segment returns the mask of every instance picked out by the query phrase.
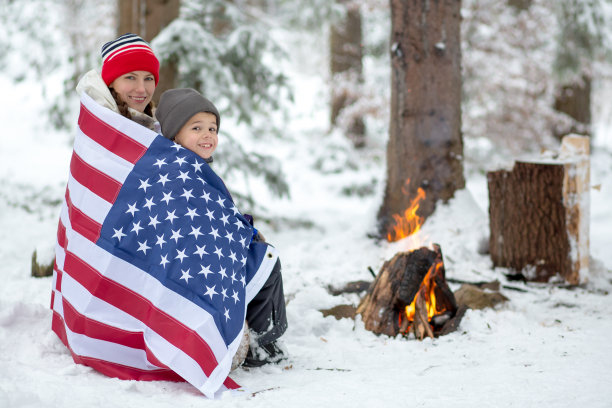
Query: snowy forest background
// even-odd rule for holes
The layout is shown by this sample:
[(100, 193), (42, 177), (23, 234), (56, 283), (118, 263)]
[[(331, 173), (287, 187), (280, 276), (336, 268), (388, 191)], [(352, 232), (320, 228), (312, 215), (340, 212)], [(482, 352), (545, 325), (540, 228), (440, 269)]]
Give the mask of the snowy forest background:
[[(151, 41), (158, 57), (177, 67), (176, 86), (197, 87), (221, 109), (220, 147), (214, 163), (242, 208), (252, 211), (266, 237), (280, 248), (290, 327), (284, 339), (291, 358), (285, 365), (238, 371), (234, 378), (250, 392), (223, 401), (230, 406), (303, 406), (318, 402), (338, 406), (388, 405), (408, 400), (420, 405), (472, 406), (476, 403), (498, 406), (542, 405), (547, 406), (610, 406), (612, 395), (608, 382), (612, 361), (612, 303), (609, 292), (612, 288), (612, 210), (612, 2), (608, 0), (463, 0), (461, 14), (463, 167), (467, 187), (446, 205), (440, 206), (423, 227), (423, 236), (442, 245), (449, 277), (464, 281), (501, 280), (505, 286), (522, 289), (503, 292), (511, 300), (496, 309), (468, 312), (458, 332), (435, 340), (389, 339), (373, 335), (357, 320), (323, 317), (319, 310), (341, 304), (358, 304), (359, 294), (331, 295), (327, 289), (351, 281), (372, 279), (367, 267), (375, 271), (397, 251), (406, 249), (407, 242), (388, 243), (377, 239), (376, 218), (385, 182), (385, 152), (390, 120), (390, 9), (387, 0), (311, 0), (181, 0), (180, 14)], [(107, 378), (76, 364), (50, 329), (50, 278), (30, 277), (32, 251), (42, 263), (52, 260), (57, 218), (64, 190), (79, 101), (73, 89), (82, 74), (100, 66), (99, 47), (117, 36), (119, 4), (114, 0), (0, 0), (0, 87), (3, 91), (0, 118), (5, 130), (0, 143), (0, 245), (2, 286), (0, 290), (0, 406), (120, 406), (132, 404), (200, 406), (203, 398), (186, 384), (134, 383)], [(591, 266), (588, 284), (573, 288), (507, 282), (480, 247), (488, 235), (486, 171), (506, 165), (519, 155), (557, 149), (560, 135), (569, 132), (591, 135), (592, 150)], [(362, 67), (359, 75), (331, 74), (330, 32), (356, 10), (362, 22)], [(580, 121), (554, 107), (564, 88), (589, 89), (588, 121)], [(333, 95), (346, 94), (348, 101), (331, 122)], [(363, 133), (355, 139), (355, 120), (363, 121)]]

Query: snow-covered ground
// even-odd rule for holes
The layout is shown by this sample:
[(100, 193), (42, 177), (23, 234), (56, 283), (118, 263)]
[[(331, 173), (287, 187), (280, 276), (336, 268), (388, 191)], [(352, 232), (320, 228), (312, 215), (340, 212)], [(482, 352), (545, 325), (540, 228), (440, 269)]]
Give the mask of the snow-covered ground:
[[(587, 286), (568, 290), (555, 286), (506, 282), (503, 270), (493, 269), (489, 258), (477, 252), (480, 242), (488, 236), (486, 179), (480, 172), (468, 172), (467, 186), (447, 205), (441, 205), (423, 227), (421, 238), (442, 245), (448, 277), (468, 281), (499, 280), (524, 291), (501, 290), (511, 300), (495, 309), (468, 310), (457, 332), (434, 340), (417, 341), (375, 335), (364, 329), (361, 320), (325, 318), (318, 310), (341, 304), (358, 304), (358, 294), (332, 296), (326, 289), (327, 285), (339, 286), (350, 281), (371, 279), (368, 267), (378, 272), (383, 262), (408, 245), (407, 241), (388, 244), (367, 237), (375, 231), (375, 215), (381, 200), (384, 181), (384, 144), (375, 142), (366, 152), (354, 152), (340, 135), (326, 135), (325, 83), (313, 67), (320, 66), (315, 59), (289, 73), (296, 86), (296, 102), (287, 130), (288, 138), (261, 141), (262, 148), (280, 159), (291, 186), (291, 199), (274, 199), (263, 192), (259, 198), (270, 213), (286, 220), (277, 227), (260, 226), (267, 239), (280, 248), (290, 329), (282, 337), (290, 358), (285, 363), (254, 369), (239, 369), (231, 376), (246, 388), (244, 393), (224, 396), (222, 404), (228, 407), (332, 407), (408, 406), (465, 407), (482, 406), (611, 407), (612, 331), (612, 151), (599, 147), (592, 155), (592, 185), (600, 187), (591, 191), (591, 243), (592, 265)], [(52, 256), (59, 204), (64, 190), (70, 153), (70, 135), (48, 130), (40, 113), (39, 87), (35, 84), (14, 84), (0, 76), (0, 86), (5, 96), (0, 103), (0, 121), (5, 129), (0, 141), (0, 277), (0, 407), (107, 407), (111, 406), (192, 407), (213, 404), (188, 384), (123, 381), (106, 377), (73, 362), (68, 351), (50, 329), (51, 278), (30, 278), (30, 257), (35, 248), (46, 261)], [(347, 187), (374, 191), (367, 195), (345, 195)], [(609, 140), (610, 118), (598, 118), (606, 125), (597, 127)]]

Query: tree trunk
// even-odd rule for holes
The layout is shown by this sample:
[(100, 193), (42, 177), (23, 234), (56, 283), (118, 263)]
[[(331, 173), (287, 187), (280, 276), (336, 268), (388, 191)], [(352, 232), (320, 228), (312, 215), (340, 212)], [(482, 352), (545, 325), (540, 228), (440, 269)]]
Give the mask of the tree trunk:
[(494, 265), (511, 268), (522, 272), (527, 280), (546, 282), (558, 276), (572, 284), (577, 284), (585, 280), (589, 262), (589, 138), (575, 136), (564, 139), (561, 155), (556, 160), (526, 161), (516, 161), (512, 171), (501, 170), (488, 173), (490, 232), (490, 253)]
[[(151, 42), (163, 28), (170, 24), (179, 14), (180, 4), (180, 0), (118, 0), (119, 19), (118, 36), (128, 32), (140, 35), (146, 42)], [(166, 90), (171, 89), (176, 87), (178, 82), (178, 72), (177, 61), (169, 61), (163, 63), (160, 67), (160, 79), (153, 98), (156, 104), (161, 94)]]
[[(348, 107), (358, 100), (363, 71), (362, 64), (362, 24), (359, 6), (348, 0), (338, 0), (339, 4), (345, 6), (346, 15), (338, 22), (331, 27), (330, 38), (330, 65), (332, 80), (332, 97), (330, 122), (332, 127), (338, 125), (338, 119), (344, 108)], [(365, 125), (361, 115), (353, 114), (348, 114), (344, 121), (343, 128), (355, 147), (365, 147)]]
[(457, 190), (465, 186), (462, 163), (463, 145), (461, 131), (461, 105), (460, 0), (420, 1), (391, 0), (392, 29), (391, 48), (392, 77), (390, 137), (387, 148), (387, 181), (384, 198), (378, 217), (381, 234), (385, 234), (394, 224), (393, 214), (401, 214), (416, 196), (419, 186), (426, 194), (426, 198), (420, 204), (418, 215), (426, 217), (432, 213), (438, 200), (448, 201)]
[(570, 134), (580, 134), (590, 136), (591, 114), (591, 79), (589, 75), (583, 74), (579, 81), (569, 84), (562, 85), (555, 96), (554, 109), (564, 113), (571, 117), (574, 121), (571, 127), (566, 129), (554, 129), (555, 136), (560, 140), (564, 137)]

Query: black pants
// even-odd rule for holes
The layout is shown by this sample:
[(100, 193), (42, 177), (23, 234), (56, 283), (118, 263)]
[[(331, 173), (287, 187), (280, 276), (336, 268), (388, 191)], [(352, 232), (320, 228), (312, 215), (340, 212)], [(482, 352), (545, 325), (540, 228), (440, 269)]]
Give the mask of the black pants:
[(287, 329), (287, 321), (280, 260), (278, 259), (268, 279), (258, 293), (251, 301), (247, 307), (246, 319), (249, 326), (257, 335), (257, 343), (261, 346), (268, 344), (278, 339)]

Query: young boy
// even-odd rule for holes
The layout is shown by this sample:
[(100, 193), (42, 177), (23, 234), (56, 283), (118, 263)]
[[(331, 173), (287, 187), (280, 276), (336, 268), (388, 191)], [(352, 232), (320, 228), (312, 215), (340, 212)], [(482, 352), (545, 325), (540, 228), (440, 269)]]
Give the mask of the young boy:
[(212, 154), (216, 149), (218, 142), (218, 131), (220, 123), (220, 117), (217, 108), (207, 99), (194, 90), (189, 88), (169, 90), (163, 93), (156, 111), (156, 116), (160, 124), (163, 136), (196, 153), (208, 163), (212, 162)]
[[(163, 136), (196, 153), (208, 163), (213, 162), (212, 155), (218, 144), (218, 133), (220, 122), (220, 115), (214, 104), (192, 88), (168, 90), (162, 94), (156, 112), (156, 117), (160, 124)], [(276, 340), (286, 331), (287, 322), (280, 261), (278, 259), (268, 279), (262, 288), (247, 306), (246, 320), (251, 331), (252, 341), (243, 366), (250, 367), (256, 367), (269, 363), (277, 362), (285, 358), (284, 352), (277, 344)], [(255, 240), (261, 239), (258, 234)], [(253, 218), (245, 214), (249, 220)]]

